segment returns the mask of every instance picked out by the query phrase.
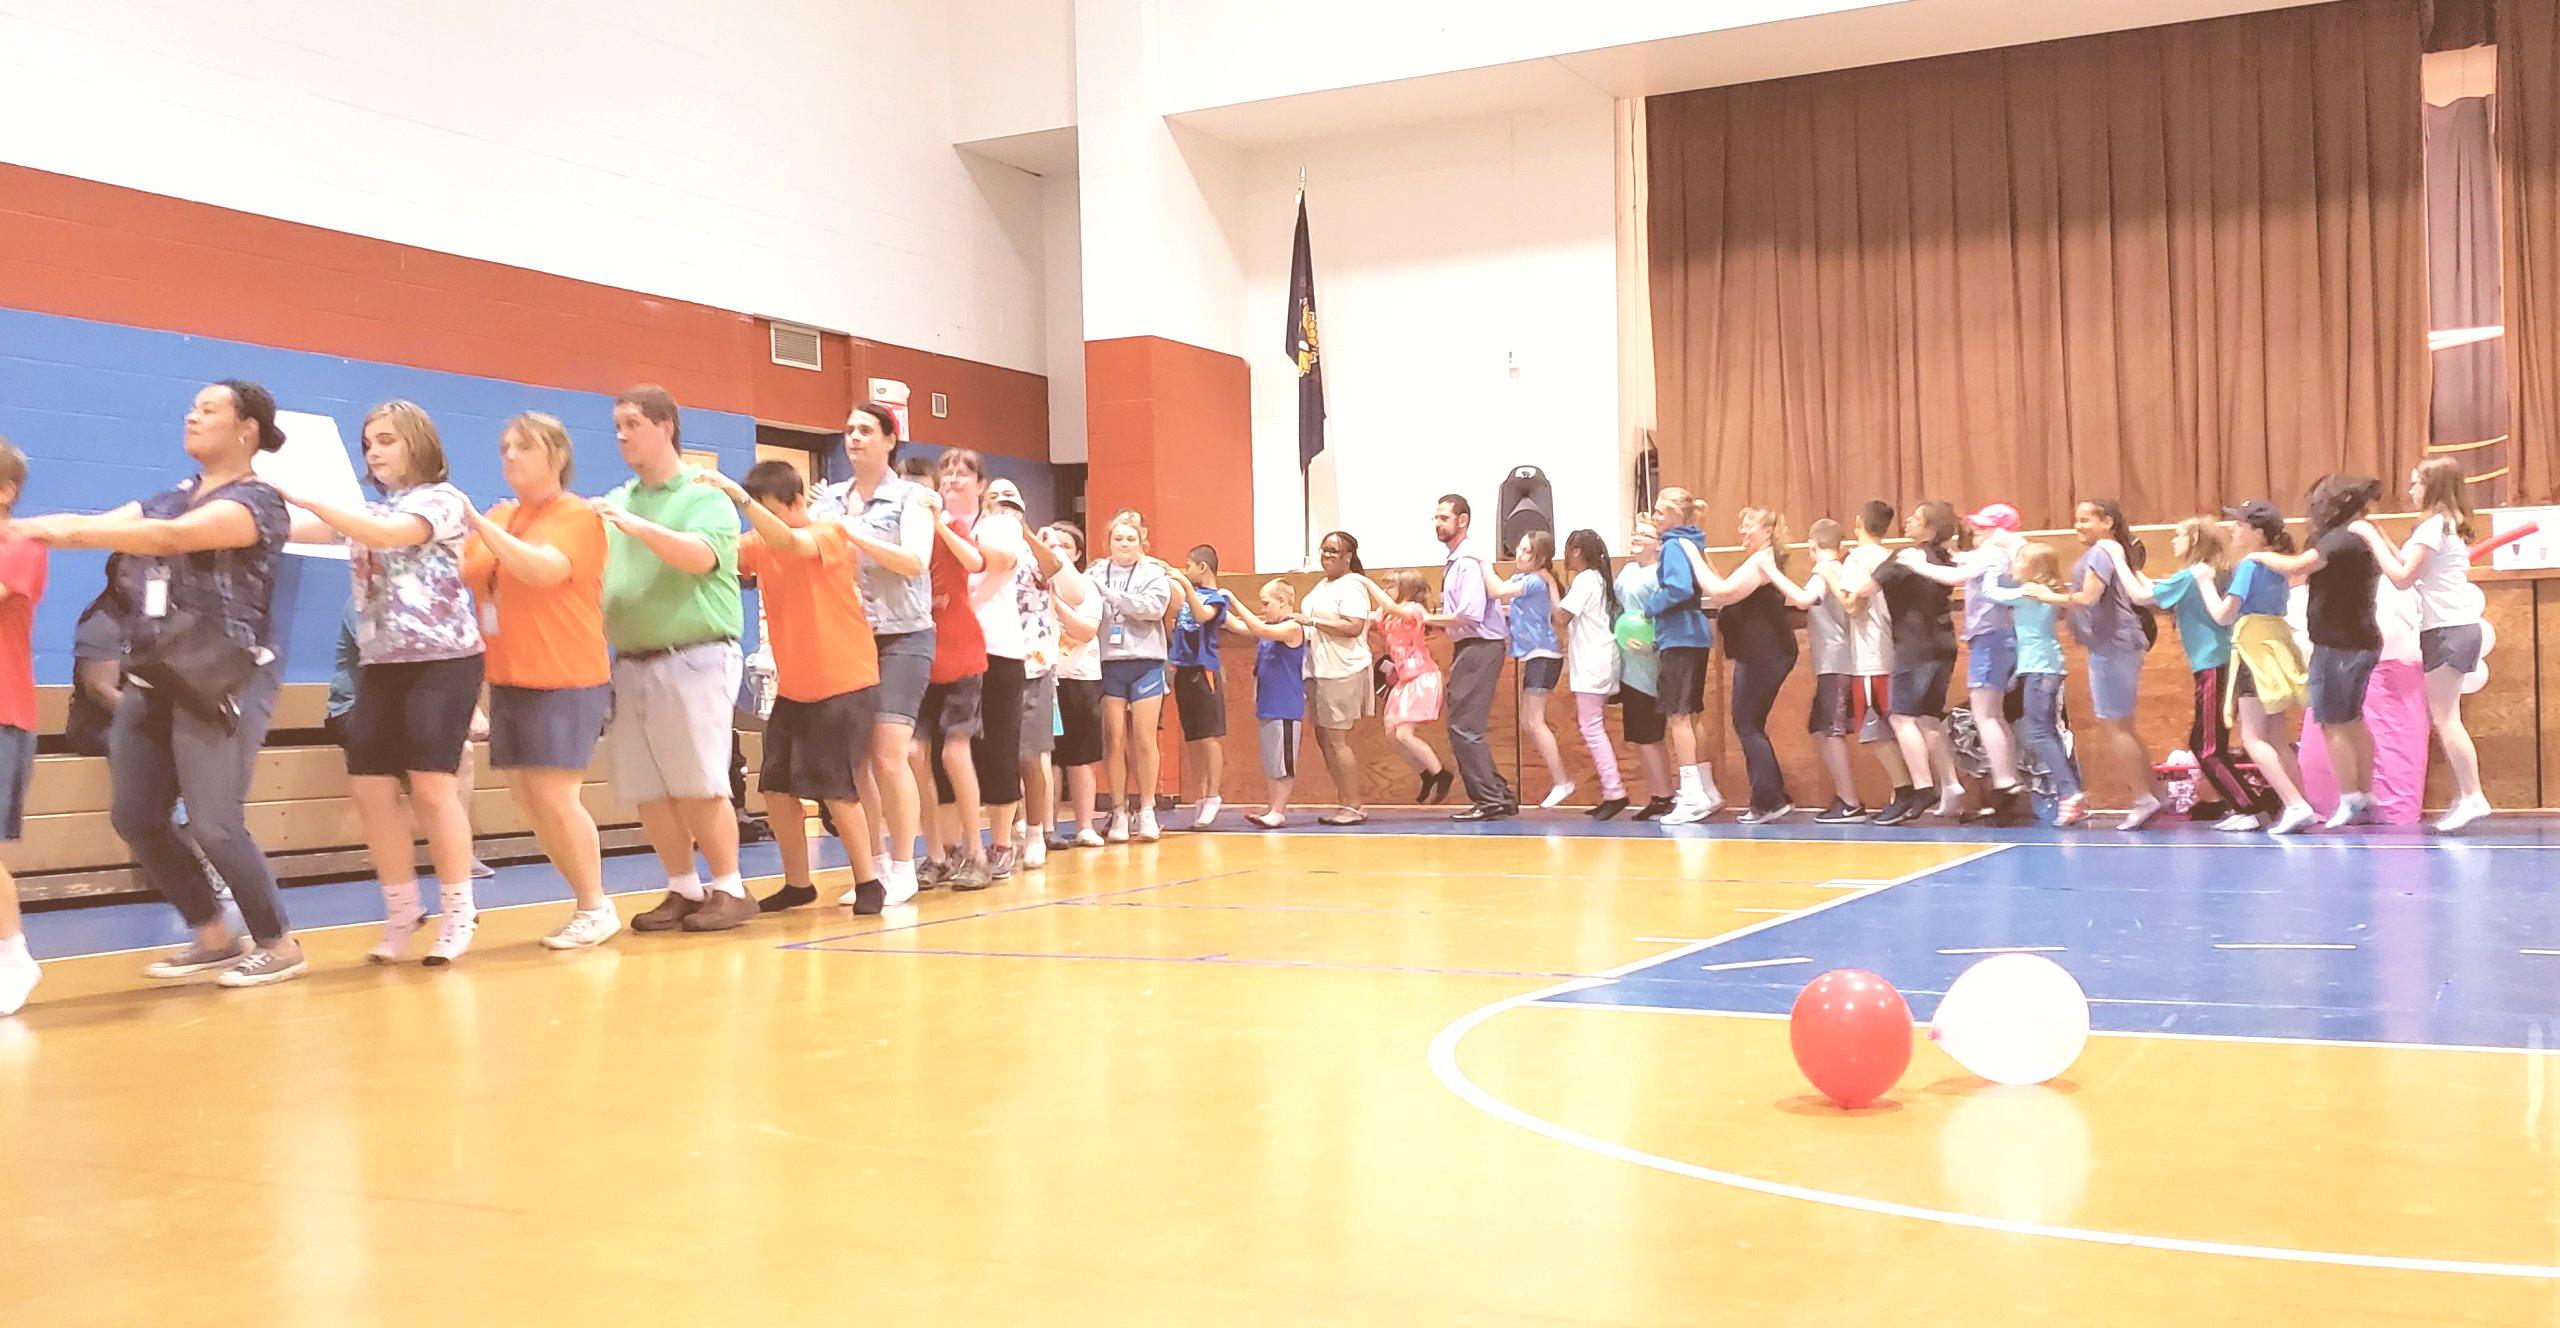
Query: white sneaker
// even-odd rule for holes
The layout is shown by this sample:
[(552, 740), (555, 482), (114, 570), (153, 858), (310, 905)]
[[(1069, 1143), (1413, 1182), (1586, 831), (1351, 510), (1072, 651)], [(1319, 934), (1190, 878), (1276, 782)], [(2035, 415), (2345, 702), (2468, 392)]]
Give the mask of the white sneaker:
[(884, 904), (891, 906), (907, 904), (913, 901), (919, 893), (919, 884), (915, 864), (911, 863), (901, 870), (892, 862), (883, 875)]
[(40, 968), (26, 948), (22, 936), (0, 948), (0, 1016), (14, 1015), (23, 1008), (41, 976)]
[(2163, 803), (2155, 797), (2144, 795), (2136, 800), (2117, 828), (2127, 831), (2139, 830), (2153, 819), (2163, 808)]
[(2336, 829), (2370, 824), (2373, 802), (2369, 795), (2348, 793), (2341, 796), (2338, 807), (2325, 824), (2325, 828)]
[(623, 924), (614, 906), (609, 902), (602, 908), (591, 912), (582, 910), (574, 911), (570, 919), (559, 928), (542, 939), (542, 944), (549, 949), (560, 951), (597, 946), (621, 931)]
[(2288, 805), (2273, 824), (2268, 829), (2267, 833), (2274, 836), (2286, 836), (2295, 834), (2313, 825), (2318, 819), (2315, 811), (2306, 803), (2294, 803)]
[(1198, 831), (1210, 829), (1219, 815), (1223, 806), (1221, 797), (1213, 796), (1204, 798), (1198, 803), (1195, 821), (1189, 828), (1194, 831)]
[(1126, 813), (1116, 812), (1109, 817), (1108, 826), (1104, 836), (1105, 842), (1111, 844), (1123, 844), (1128, 843), (1130, 819)]
[(1132, 835), (1137, 841), (1152, 843), (1161, 840), (1161, 831), (1152, 808), (1139, 812)]
[(1949, 819), (1958, 817), (1963, 807), (1965, 795), (1961, 785), (1950, 782), (1942, 789), (1935, 811), (1939, 817)]
[(1711, 816), (1720, 804), (1685, 800), (1676, 801), (1672, 810), (1660, 818), (1660, 823), (1666, 825), (1684, 825), (1700, 822)]
[(408, 944), (422, 926), (424, 914), (421, 909), (409, 913), (393, 915), (386, 920), (382, 937), (367, 953), (367, 958), (373, 963), (386, 965), (399, 962), (403, 957)]
[(1020, 863), (1024, 871), (1044, 869), (1048, 848), (1045, 834), (1037, 834), (1016, 841), (1022, 845)]
[(423, 961), (424, 966), (437, 967), (449, 965), (468, 951), (476, 934), (476, 909), (448, 909), (442, 916), (438, 937)]
[(1539, 805), (1543, 809), (1551, 809), (1561, 805), (1570, 799), (1575, 790), (1575, 786), (1569, 782), (1554, 785)]
[(2215, 827), (2217, 831), (2237, 833), (2252, 832), (2262, 829), (2265, 825), (2264, 819), (2253, 813), (2235, 813), (2218, 822)]
[(1107, 842), (1104, 836), (1088, 826), (1079, 830), (1073, 841), (1078, 848), (1089, 849), (1105, 847)]
[(2454, 833), (2492, 815), (2494, 810), (2485, 797), (2477, 796), (2458, 800), (2435, 825), (2435, 830), (2440, 833)]

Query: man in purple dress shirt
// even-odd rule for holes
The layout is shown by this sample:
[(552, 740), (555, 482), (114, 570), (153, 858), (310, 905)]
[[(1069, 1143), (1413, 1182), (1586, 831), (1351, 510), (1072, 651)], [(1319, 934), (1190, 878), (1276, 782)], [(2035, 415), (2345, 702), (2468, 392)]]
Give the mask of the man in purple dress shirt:
[(1434, 517), (1434, 533), (1448, 551), (1443, 580), (1443, 611), (1449, 618), (1446, 630), (1453, 643), (1453, 659), (1447, 682), (1447, 729), (1456, 762), (1472, 806), (1451, 819), (1463, 822), (1496, 820), (1518, 814), (1518, 799), (1499, 773), (1486, 739), (1491, 707), (1507, 653), (1508, 627), (1505, 606), (1489, 594), (1490, 563), (1486, 552), (1467, 543), (1472, 520), (1470, 503), (1462, 496), (1451, 493), (1440, 498)]

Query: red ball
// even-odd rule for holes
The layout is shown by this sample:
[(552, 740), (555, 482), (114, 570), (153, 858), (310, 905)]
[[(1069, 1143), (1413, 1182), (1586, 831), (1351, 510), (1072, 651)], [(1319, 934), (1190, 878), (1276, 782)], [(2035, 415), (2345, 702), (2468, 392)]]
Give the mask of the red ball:
[(1896, 1084), (1912, 1058), (1914, 1021), (1903, 998), (1890, 983), (1866, 971), (1843, 969), (1825, 973), (1807, 985), (1794, 1003), (1790, 1018), (1791, 1046), (1798, 1065), (1812, 1085), (1841, 1107), (1853, 1109), (1867, 1105)]

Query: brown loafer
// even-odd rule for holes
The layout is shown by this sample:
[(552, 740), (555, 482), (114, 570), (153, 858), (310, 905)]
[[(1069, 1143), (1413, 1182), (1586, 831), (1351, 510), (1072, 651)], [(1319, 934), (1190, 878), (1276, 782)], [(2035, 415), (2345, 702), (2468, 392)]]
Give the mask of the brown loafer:
[(715, 889), (708, 891), (702, 904), (681, 922), (683, 929), (692, 932), (713, 932), (733, 929), (759, 916), (760, 912), (755, 899), (741, 894), (733, 894)]
[(675, 930), (691, 915), (704, 905), (670, 890), (658, 905), (632, 918), (629, 924), (632, 930), (645, 932)]

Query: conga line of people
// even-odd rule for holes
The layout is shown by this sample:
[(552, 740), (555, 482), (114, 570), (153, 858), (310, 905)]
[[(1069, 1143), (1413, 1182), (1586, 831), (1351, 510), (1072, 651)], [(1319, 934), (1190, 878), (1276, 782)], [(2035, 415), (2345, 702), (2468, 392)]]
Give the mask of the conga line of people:
[[(866, 402), (846, 422), (847, 481), (813, 485), (790, 463), (766, 460), (735, 479), (685, 461), (676, 400), (650, 385), (620, 394), (612, 418), (628, 482), (582, 498), (568, 428), (539, 412), (508, 420), (495, 443), (509, 498), (482, 512), (451, 480), (445, 441), (425, 409), (388, 401), (362, 421), (362, 502), (278, 489), (253, 464), (284, 442), (270, 394), (236, 379), (199, 391), (183, 424), (190, 478), (105, 514), (14, 516), (27, 461), (0, 445), (0, 837), (17, 838), (36, 745), (29, 627), (51, 548), (108, 550), (124, 662), (103, 724), (115, 831), (192, 934), (145, 973), (258, 987), (308, 972), (271, 865), (245, 821), (250, 776), (278, 697), (276, 563), (285, 542), (343, 542), (349, 554), (355, 694), (339, 725), (349, 786), (387, 915), (371, 960), (405, 961), (428, 917), (414, 846), (424, 838), (439, 921), (421, 961), (449, 966), (471, 951), (478, 921), (463, 760), (484, 695), (490, 757), (573, 900), (543, 945), (567, 951), (604, 944), (627, 924), (604, 890), (598, 828), (580, 794), (599, 742), (664, 874), (664, 895), (626, 922), (635, 931), (720, 931), (818, 900), (805, 821), (814, 802), (843, 845), (854, 913), (876, 914), (935, 886), (982, 890), (1063, 852), (1162, 837), (1155, 802), (1167, 697), (1172, 698), (1197, 831), (1220, 826), (1228, 701), (1221, 638), (1251, 641), (1251, 707), (1267, 798), (1251, 827), (1287, 826), (1308, 726), (1338, 804), (1315, 822), (1345, 828), (1369, 819), (1351, 734), (1376, 717), (1427, 806), (1464, 789), (1463, 823), (1520, 814), (1486, 732), (1506, 661), (1515, 664), (1519, 746), (1545, 809), (1577, 799), (1547, 709), (1560, 688), (1597, 781), (1588, 816), (1698, 824), (1728, 807), (1708, 759), (1706, 686), (1721, 648), (1752, 826), (1798, 813), (1769, 728), (1781, 687), (1808, 654), (1815, 686), (1807, 723), (1829, 790), (1819, 823), (2028, 822), (2030, 771), (2045, 777), (2053, 823), (2081, 824), (2090, 810), (2064, 731), (2066, 621), (2087, 672), (2081, 757), (2111, 766), (2134, 796), (2120, 829), (2152, 823), (2166, 799), (2135, 731), (2141, 667), (2166, 615), (2192, 675), (2189, 747), (2232, 832), (2298, 833), (2316, 819), (2286, 719), (2307, 705), (2340, 792), (2333, 828), (2373, 817), (2373, 745), (2362, 708), (2382, 647), (2375, 605), (2380, 581), (2416, 592), (2427, 708), (2459, 793), (2446, 832), (2490, 814), (2459, 698), (2482, 653), (2480, 597), (2466, 575), (2475, 518), (2457, 465), (2431, 459), (2410, 476), (2417, 531), (2395, 544), (2367, 519), (2379, 482), (2330, 475), (2308, 495), (2309, 541), (2297, 551), (2277, 507), (2262, 498), (2177, 523), (2159, 576), (2112, 499), (2078, 504), (2076, 561), (2024, 536), (2015, 507), (1922, 501), (1903, 518), (1882, 498), (1811, 525), (1802, 552), (1774, 509), (1735, 512), (1736, 555), (1710, 554), (1700, 501), (1671, 487), (1630, 530), (1616, 570), (1598, 531), (1524, 535), (1499, 571), (1463, 495), (1444, 495), (1432, 518), (1446, 556), (1437, 592), (1416, 572), (1371, 579), (1350, 532), (1326, 533), (1316, 580), (1226, 588), (1214, 546), (1159, 556), (1144, 513), (1116, 511), (1095, 538), (1067, 520), (1034, 527), (1020, 491), (969, 450), (946, 451), (922, 484), (899, 473), (897, 416)], [(758, 588), (775, 689), (758, 784), (781, 851), (782, 884), (759, 901), (743, 881), (729, 782), (746, 580)], [(0, 871), (0, 1013), (23, 1005), (38, 976)], [(1959, 660), (1982, 777), (1968, 818), (1950, 710)], [(1861, 805), (1854, 753), (1864, 748), (1893, 791), (1881, 808)], [(2308, 657), (2287, 620), (2293, 584), (2308, 587)], [(1614, 704), (1635, 759), (1622, 762), (1604, 720)], [(1443, 725), (1450, 761), (1422, 736)]]

